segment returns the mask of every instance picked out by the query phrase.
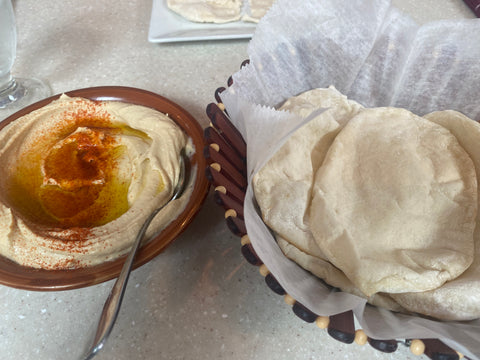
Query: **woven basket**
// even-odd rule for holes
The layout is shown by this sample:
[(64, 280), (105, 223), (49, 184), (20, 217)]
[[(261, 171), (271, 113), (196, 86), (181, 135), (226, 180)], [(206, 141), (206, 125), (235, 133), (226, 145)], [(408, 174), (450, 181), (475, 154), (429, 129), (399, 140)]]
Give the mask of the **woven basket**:
[[(204, 155), (207, 161), (206, 176), (215, 189), (214, 196), (215, 203), (225, 209), (225, 222), (230, 231), (241, 239), (241, 252), (246, 260), (251, 264), (258, 267), (260, 274), (264, 277), (266, 285), (275, 293), (284, 297), (285, 302), (292, 307), (293, 312), (302, 320), (309, 323), (316, 323), (319, 328), (326, 329), (331, 337), (341, 342), (348, 344), (356, 343), (360, 345), (368, 343), (376, 350), (387, 353), (392, 353), (396, 351), (399, 344), (410, 347), (411, 352), (416, 355), (424, 354), (434, 360), (449, 360), (468, 359), (439, 340), (435, 339), (429, 339), (379, 340), (368, 337), (362, 329), (355, 329), (354, 316), (352, 310), (330, 316), (319, 316), (294, 299), (287, 293), (270, 272), (256, 253), (247, 234), (243, 213), (243, 203), (247, 186), (246, 163), (246, 144), (241, 134), (230, 121), (219, 96), (226, 88), (222, 86), (215, 91), (215, 103), (210, 103), (205, 110), (212, 124), (204, 130), (205, 142)], [(230, 77), (227, 82), (227, 86), (231, 86), (234, 80)], [(241, 65), (247, 64), (248, 60)]]

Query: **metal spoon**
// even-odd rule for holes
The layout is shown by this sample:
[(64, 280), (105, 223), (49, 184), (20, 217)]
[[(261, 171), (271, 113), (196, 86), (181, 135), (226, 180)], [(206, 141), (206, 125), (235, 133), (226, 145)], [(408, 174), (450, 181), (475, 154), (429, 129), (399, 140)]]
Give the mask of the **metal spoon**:
[(180, 168), (179, 179), (176, 185), (172, 196), (167, 202), (152, 212), (143, 224), (137, 235), (134, 243), (119, 275), (106, 301), (97, 326), (97, 330), (93, 342), (87, 353), (81, 358), (86, 360), (91, 359), (102, 349), (113, 327), (119, 312), (133, 263), (135, 257), (140, 244), (147, 229), (154, 217), (168, 204), (172, 201), (180, 197), (185, 188), (186, 182), (186, 163), (188, 159), (184, 151), (182, 149), (180, 160)]

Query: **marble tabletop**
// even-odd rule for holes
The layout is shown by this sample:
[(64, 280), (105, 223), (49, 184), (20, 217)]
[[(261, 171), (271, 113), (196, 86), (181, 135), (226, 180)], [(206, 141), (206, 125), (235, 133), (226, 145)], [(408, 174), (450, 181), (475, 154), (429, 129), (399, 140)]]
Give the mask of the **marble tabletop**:
[[(379, 359), (390, 360), (427, 359), (413, 355), (407, 347), (402, 346), (393, 354), (380, 353), (369, 346), (347, 345), (332, 339), (326, 331), (298, 319), (280, 297), (267, 288), (257, 268), (247, 263), (240, 252), (240, 240), (229, 232), (224, 223), (222, 210), (216, 206), (210, 192), (203, 207), (191, 225), (165, 252), (132, 273), (120, 315), (109, 340), (97, 359), (338, 359)], [(204, 128), (209, 124), (204, 107), (214, 100), (215, 89), (226, 84), (227, 79), (247, 57), (248, 40), (231, 40), (162, 44), (148, 43), (148, 32), (152, 3), (146, 0), (132, 1), (14, 0), (18, 35), (17, 57), (13, 70), (16, 76), (37, 77), (48, 82), (54, 93), (92, 86), (115, 85), (138, 87), (160, 94), (178, 103), (193, 115)], [(86, 348), (113, 280), (91, 287), (60, 292), (34, 292), (0, 286), (0, 359), (76, 359)], [(461, 0), (394, 0), (393, 4), (411, 15), (419, 22), (449, 18), (474, 18), (473, 14)]]

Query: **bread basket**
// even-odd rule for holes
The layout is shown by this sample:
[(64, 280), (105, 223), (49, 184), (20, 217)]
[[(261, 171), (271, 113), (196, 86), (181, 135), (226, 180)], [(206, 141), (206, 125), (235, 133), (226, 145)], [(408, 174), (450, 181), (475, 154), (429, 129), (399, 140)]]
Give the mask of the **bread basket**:
[[(394, 353), (399, 345), (409, 347), (412, 353), (416, 355), (424, 354), (434, 360), (444, 360), (469, 359), (467, 357), (454, 350), (438, 339), (375, 339), (367, 336), (363, 330), (355, 327), (354, 316), (352, 310), (329, 316), (323, 316), (315, 313), (289, 295), (270, 272), (251, 244), (243, 216), (243, 202), (247, 186), (246, 163), (247, 155), (247, 145), (242, 136), (232, 123), (219, 96), (227, 88), (221, 87), (215, 91), (215, 103), (211, 103), (206, 107), (206, 112), (211, 122), (204, 132), (205, 142), (204, 155), (207, 161), (206, 175), (214, 190), (214, 202), (225, 210), (225, 224), (233, 234), (240, 238), (240, 251), (248, 263), (257, 267), (266, 284), (274, 293), (284, 297), (285, 303), (291, 307), (294, 314), (302, 320), (308, 323), (314, 323), (321, 329), (325, 329), (331, 337), (345, 344), (352, 344), (363, 345), (367, 343), (376, 350), (386, 353)], [(227, 82), (227, 86), (232, 86), (233, 80), (231, 76)], [(248, 60), (241, 65), (248, 64)]]

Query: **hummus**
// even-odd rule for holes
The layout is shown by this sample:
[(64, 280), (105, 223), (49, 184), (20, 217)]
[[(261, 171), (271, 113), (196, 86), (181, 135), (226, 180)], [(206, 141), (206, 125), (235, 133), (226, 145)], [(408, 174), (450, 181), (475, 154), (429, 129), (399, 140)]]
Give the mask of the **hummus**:
[[(59, 99), (14, 121), (0, 131), (0, 166), (3, 172), (0, 182), (0, 254), (24, 266), (47, 269), (69, 269), (95, 265), (106, 261), (113, 260), (127, 252), (146, 217), (156, 208), (169, 200), (179, 176), (179, 155), (182, 149), (193, 150), (187, 136), (168, 116), (150, 108), (114, 101), (94, 101), (62, 95)], [(182, 198), (171, 203), (157, 216), (147, 232), (147, 239), (160, 230), (181, 212), (187, 193)]]

